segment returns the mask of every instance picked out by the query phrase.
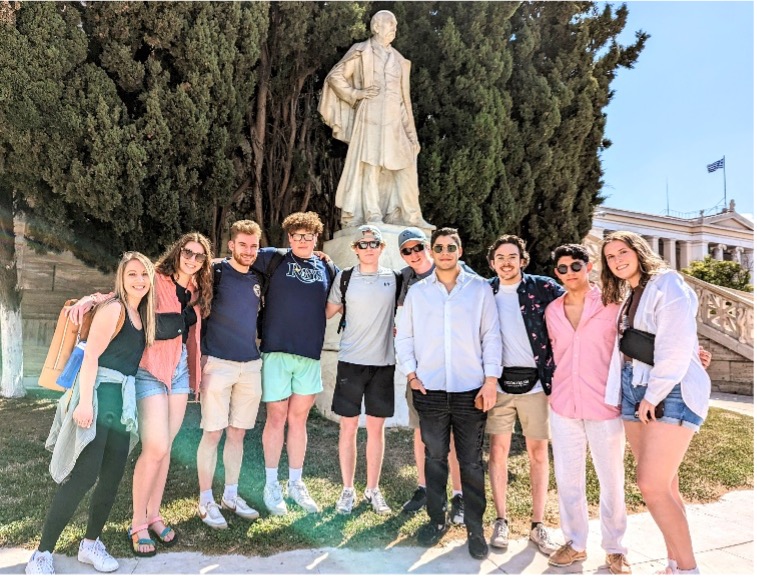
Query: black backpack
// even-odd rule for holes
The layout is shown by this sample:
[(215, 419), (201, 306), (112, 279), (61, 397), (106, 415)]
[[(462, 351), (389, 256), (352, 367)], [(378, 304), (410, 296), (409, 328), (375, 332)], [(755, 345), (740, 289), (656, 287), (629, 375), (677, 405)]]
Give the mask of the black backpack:
[[(346, 268), (342, 271), (342, 275), (340, 279), (340, 287), (342, 308), (341, 315), (337, 331), (338, 334), (346, 327), (346, 309), (347, 305), (346, 300), (346, 293), (354, 267), (355, 266)], [(394, 313), (396, 314), (399, 298), (402, 291), (403, 283), (403, 279), (401, 271), (393, 271), (396, 282), (396, 288), (394, 308)]]

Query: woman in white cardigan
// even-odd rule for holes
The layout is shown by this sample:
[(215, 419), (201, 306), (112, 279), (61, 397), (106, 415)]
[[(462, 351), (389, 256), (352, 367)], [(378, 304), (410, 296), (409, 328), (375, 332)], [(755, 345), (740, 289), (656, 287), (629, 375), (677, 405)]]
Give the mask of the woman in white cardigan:
[(602, 265), (603, 303), (620, 302), (625, 298), (619, 317), (619, 344), (626, 338), (626, 346), (634, 330), (653, 334), (653, 344), (649, 343), (653, 358), (652, 365), (639, 360), (639, 350), (619, 349), (611, 362), (606, 402), (617, 405), (620, 400), (626, 435), (637, 462), (637, 483), (650, 512), (664, 536), (669, 560), (665, 573), (698, 573), (683, 502), (678, 485), (678, 470), (695, 432), (699, 429), (707, 415), (710, 391), (710, 380), (700, 361), (697, 334), (696, 317), (698, 306), (696, 295), (677, 272), (668, 268), (665, 262), (651, 250), (644, 239), (635, 233), (616, 231), (604, 238), (601, 251)]

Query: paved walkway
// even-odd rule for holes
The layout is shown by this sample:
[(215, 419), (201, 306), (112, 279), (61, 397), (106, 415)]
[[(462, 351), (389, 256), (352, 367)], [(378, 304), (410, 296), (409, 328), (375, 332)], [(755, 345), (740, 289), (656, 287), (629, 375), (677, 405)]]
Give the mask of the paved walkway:
[[(567, 568), (550, 567), (546, 559), (526, 538), (511, 541), (509, 549), (502, 553), (492, 551), (486, 560), (476, 561), (471, 558), (463, 541), (454, 541), (445, 546), (426, 549), (418, 547), (390, 546), (381, 550), (360, 551), (332, 548), (298, 550), (269, 557), (248, 557), (237, 555), (211, 556), (190, 552), (162, 553), (150, 559), (121, 558), (118, 574), (459, 574), (608, 574), (601, 545), (599, 521), (591, 520), (587, 560)], [(703, 574), (754, 574), (754, 491), (729, 492), (717, 502), (687, 506), (687, 512), (699, 568)], [(626, 543), (630, 546), (628, 557), (635, 574), (650, 574), (662, 568), (666, 557), (662, 538), (649, 513), (629, 515)], [(0, 574), (22, 574), (30, 551), (20, 548), (0, 549)], [(753, 398), (714, 393), (712, 405), (753, 416)], [(75, 558), (55, 555), (55, 565), (59, 573), (96, 573), (91, 566), (81, 564)]]

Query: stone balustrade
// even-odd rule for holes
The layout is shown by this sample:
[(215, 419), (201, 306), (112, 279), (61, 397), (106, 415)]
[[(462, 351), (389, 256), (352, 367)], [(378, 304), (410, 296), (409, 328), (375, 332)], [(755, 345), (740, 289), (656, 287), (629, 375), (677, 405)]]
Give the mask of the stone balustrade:
[(696, 293), (699, 301), (699, 309), (697, 317), (700, 334), (740, 354), (750, 360), (754, 361), (754, 303), (752, 295), (716, 286), (684, 274), (684, 278)]

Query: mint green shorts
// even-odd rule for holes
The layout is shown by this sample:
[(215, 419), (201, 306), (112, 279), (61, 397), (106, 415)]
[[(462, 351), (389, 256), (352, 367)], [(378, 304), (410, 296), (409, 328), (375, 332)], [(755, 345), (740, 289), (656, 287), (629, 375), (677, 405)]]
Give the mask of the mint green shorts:
[(320, 361), (290, 353), (272, 352), (270, 353), (262, 353), (263, 364), (262, 369), (262, 402), (273, 402), (288, 399), (292, 394), (305, 395), (317, 394), (323, 391)]

